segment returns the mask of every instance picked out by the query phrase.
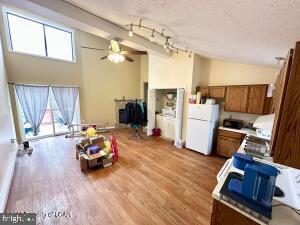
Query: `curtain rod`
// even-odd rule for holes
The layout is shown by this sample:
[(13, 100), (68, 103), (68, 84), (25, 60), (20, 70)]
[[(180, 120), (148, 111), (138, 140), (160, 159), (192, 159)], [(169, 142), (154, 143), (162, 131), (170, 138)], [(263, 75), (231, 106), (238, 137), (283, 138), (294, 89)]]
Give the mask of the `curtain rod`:
[(26, 85), (35, 86), (39, 86), (54, 87), (72, 87), (81, 88), (78, 86), (74, 86), (60, 85), (51, 85), (37, 84), (30, 84), (20, 83), (8, 82), (9, 85)]

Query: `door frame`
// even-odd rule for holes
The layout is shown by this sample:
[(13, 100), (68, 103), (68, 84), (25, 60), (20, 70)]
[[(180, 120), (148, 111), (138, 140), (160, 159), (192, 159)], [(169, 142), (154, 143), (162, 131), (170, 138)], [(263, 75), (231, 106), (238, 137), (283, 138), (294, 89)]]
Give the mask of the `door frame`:
[(156, 125), (155, 122), (155, 115), (156, 91), (159, 90), (167, 90), (176, 89), (178, 94), (180, 89), (181, 91), (182, 89), (183, 95), (182, 102), (182, 106), (180, 110), (177, 109), (179, 109), (178, 105), (180, 104), (178, 100), (178, 96), (177, 95), (176, 108), (175, 131), (175, 135), (174, 146), (178, 140), (182, 140), (183, 121), (183, 117), (185, 104), (185, 100), (186, 88), (184, 87), (175, 87), (173, 88), (170, 87), (166, 88), (149, 88), (148, 91), (148, 117), (147, 132), (147, 136), (151, 136), (152, 134), (152, 129), (154, 129)]

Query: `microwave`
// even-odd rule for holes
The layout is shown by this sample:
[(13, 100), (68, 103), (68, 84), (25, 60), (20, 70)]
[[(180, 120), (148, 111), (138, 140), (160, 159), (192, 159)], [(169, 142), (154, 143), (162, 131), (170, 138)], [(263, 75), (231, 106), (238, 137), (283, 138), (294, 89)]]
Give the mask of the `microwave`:
[(236, 129), (242, 129), (243, 127), (243, 120), (240, 120), (227, 118), (223, 120), (223, 127), (231, 128)]

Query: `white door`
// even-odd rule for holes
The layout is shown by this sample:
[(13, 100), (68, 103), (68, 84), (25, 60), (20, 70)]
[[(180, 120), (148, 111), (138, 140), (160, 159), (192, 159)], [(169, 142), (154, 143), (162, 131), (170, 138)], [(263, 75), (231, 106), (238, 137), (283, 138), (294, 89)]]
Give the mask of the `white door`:
[(152, 129), (156, 128), (155, 127), (155, 112), (156, 94), (156, 90), (154, 89), (149, 89), (148, 92), (148, 105), (147, 114), (148, 118), (147, 129), (147, 135), (150, 136), (152, 135)]
[(188, 148), (202, 153), (208, 156), (211, 152), (211, 141), (212, 136), (211, 131), (211, 123), (207, 121), (191, 119), (188, 119), (187, 131), (187, 135), (186, 146)]

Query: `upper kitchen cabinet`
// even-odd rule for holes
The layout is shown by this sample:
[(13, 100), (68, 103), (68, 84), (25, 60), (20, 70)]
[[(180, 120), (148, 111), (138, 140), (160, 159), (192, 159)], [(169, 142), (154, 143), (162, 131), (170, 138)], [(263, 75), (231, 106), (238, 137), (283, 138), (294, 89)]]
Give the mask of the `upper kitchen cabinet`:
[(224, 110), (226, 111), (235, 112), (247, 112), (247, 103), (249, 90), (249, 86), (228, 86), (227, 88), (225, 102), (225, 106)]
[(201, 95), (204, 96), (208, 97), (209, 95), (209, 87), (201, 87), (197, 88), (197, 93), (198, 91), (201, 92)]
[(220, 99), (224, 99), (225, 97), (226, 87), (224, 86), (211, 86), (213, 87), (209, 87), (209, 97), (211, 98)]
[(264, 114), (265, 98), (266, 100), (267, 85), (254, 85), (249, 87), (249, 92), (248, 105), (247, 112), (251, 114)]

